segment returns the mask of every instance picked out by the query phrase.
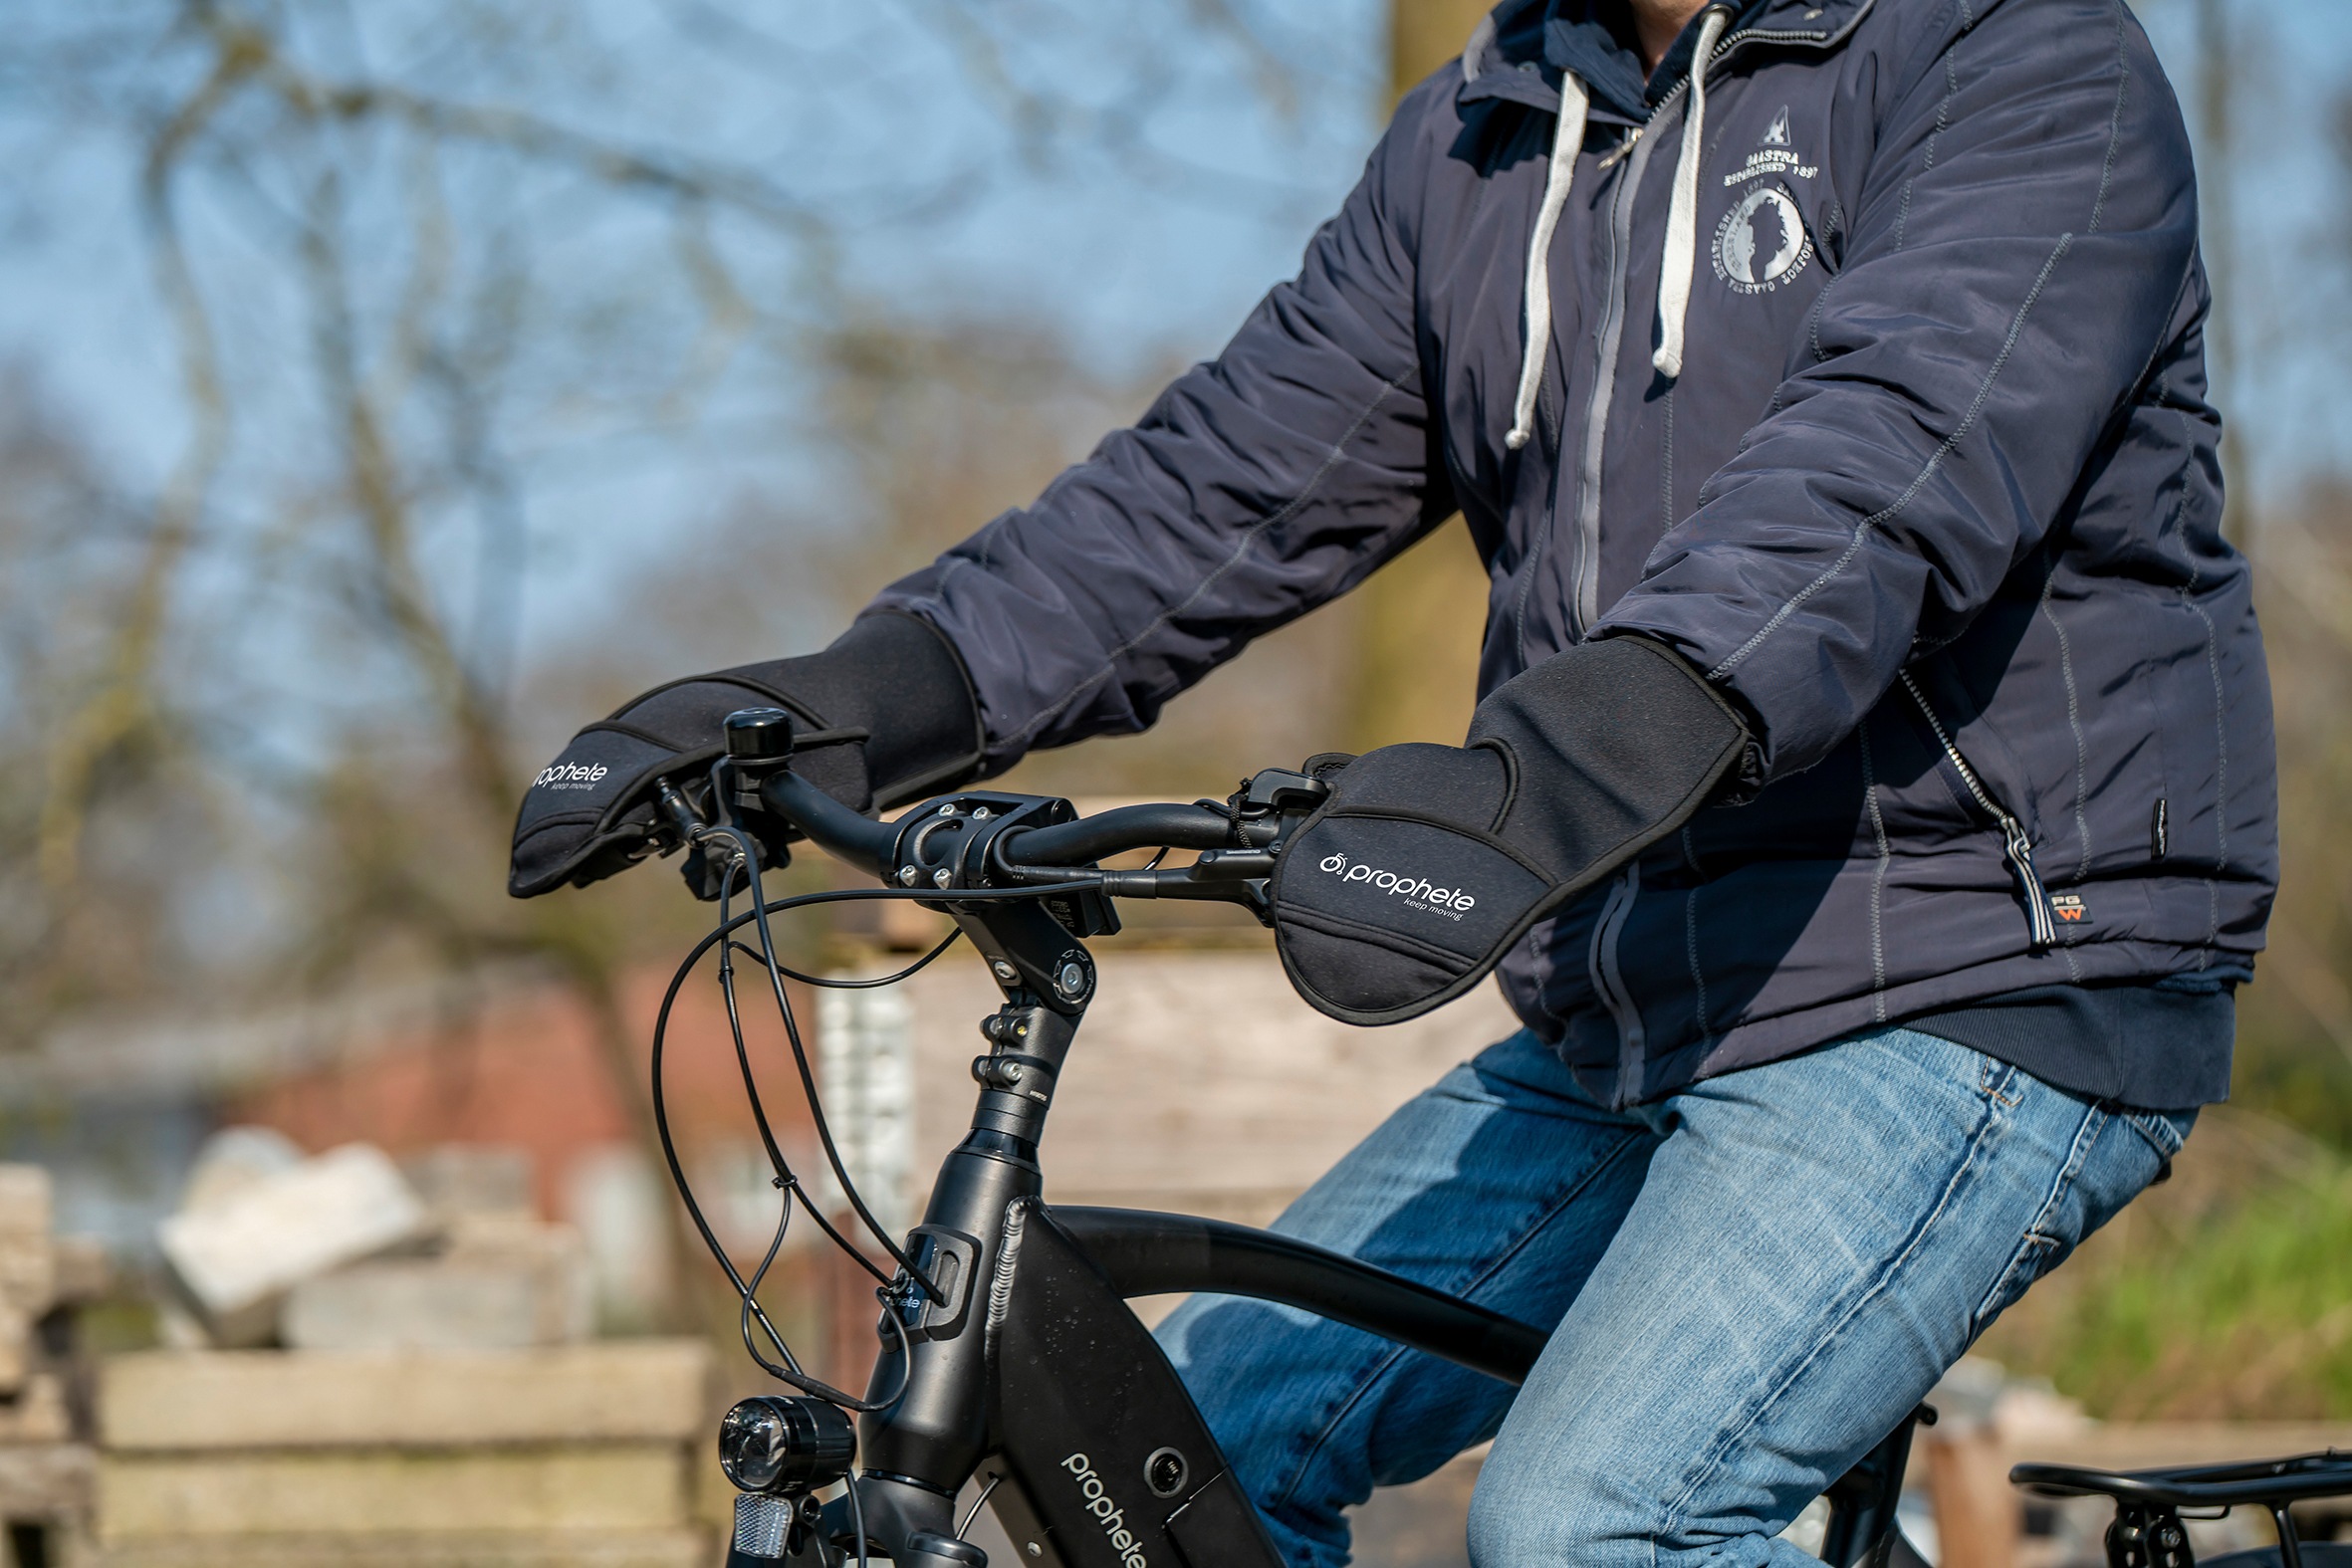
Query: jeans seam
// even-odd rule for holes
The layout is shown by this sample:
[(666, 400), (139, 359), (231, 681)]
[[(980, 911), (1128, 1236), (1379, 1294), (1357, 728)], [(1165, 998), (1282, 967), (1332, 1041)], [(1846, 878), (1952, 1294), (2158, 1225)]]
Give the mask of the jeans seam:
[(2088, 1107), (2072, 1141), (2067, 1155), (2041, 1206), (2020, 1236), (2019, 1242), (2002, 1270), (1971, 1316), (1970, 1337), (1972, 1343), (1989, 1325), (1990, 1319), (2023, 1291), (2021, 1286), (2013, 1295), (2006, 1289), (2020, 1268), (2041, 1257), (2062, 1241), (2050, 1229), (2109, 1121), (2109, 1114), (2098, 1105)]
[(2180, 1133), (2170, 1117), (2161, 1114), (2121, 1110), (2117, 1114), (2152, 1144), (2167, 1161), (2178, 1154), (2185, 1145), (2185, 1137)]
[[(1640, 1134), (1626, 1132), (1589, 1170), (1541, 1212), (1537, 1219), (1452, 1294), (1467, 1298), (1522, 1251), (1631, 1146), (1640, 1141)], [(1395, 1345), (1373, 1365), (1369, 1372), (1350, 1390), (1301, 1454), (1290, 1477), (1268, 1503), (1270, 1511), (1290, 1502), (1313, 1459), (1351, 1410), (1410, 1347)]]
[(2046, 1234), (2059, 1207), (2063, 1204), (2108, 1122), (2108, 1114), (2097, 1105), (2089, 1107), (2078, 1129), (2067, 1157), (2027, 1233)]
[(1720, 1469), (1724, 1454), (1789, 1391), (1866, 1304), (1886, 1291), (1897, 1272), (1917, 1253), (1929, 1233), (1954, 1203), (1963, 1184), (1979, 1164), (1978, 1157), (1999, 1119), (1989, 1107), (1982, 1115), (1933, 1209), (1919, 1222), (1899, 1251), (1861, 1292), (1850, 1301), (1831, 1328), (1817, 1337), (1804, 1356), (1766, 1391), (1735, 1426), (1727, 1428), (1704, 1457), (1684, 1489), (1666, 1508), (1658, 1530), (1651, 1535), (1652, 1568), (1656, 1568), (1658, 1539), (1676, 1529), (1693, 1495)]
[(1990, 1099), (2005, 1108), (2012, 1108), (2020, 1102), (2022, 1095), (2015, 1085), (2020, 1069), (1990, 1056), (1985, 1056), (1980, 1068), (1980, 1090)]

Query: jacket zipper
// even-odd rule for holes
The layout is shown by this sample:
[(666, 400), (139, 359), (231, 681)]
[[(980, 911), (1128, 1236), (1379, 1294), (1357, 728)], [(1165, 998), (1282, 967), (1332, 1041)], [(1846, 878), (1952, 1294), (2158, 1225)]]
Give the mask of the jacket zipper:
[[(1588, 405), (1577, 475), (1577, 552), (1567, 616), (1570, 641), (1579, 640), (1600, 614), (1597, 600), (1602, 459), (1621, 351), (1627, 277), (1631, 252), (1631, 212), (1654, 140), (1643, 135), (1687, 94), (1693, 74), (1712, 71), (1750, 42), (1779, 42), (1827, 46), (1836, 40), (1830, 33), (1751, 29), (1728, 35), (1708, 61), (1694, 61), (1692, 69), (1653, 110), (1649, 123), (1632, 129), (1624, 150), (1630, 153), (1629, 164), (1611, 203), (1609, 288), (1599, 335), (1595, 382)], [(1519, 619), (1521, 656), (1526, 661), (1527, 603), (1533, 585), (1533, 552), (1521, 597)]]
[(2003, 837), (2004, 854), (2018, 882), (2028, 918), (2030, 951), (2045, 952), (2057, 940), (2046, 890), (2034, 866), (2030, 840), (2018, 818), (1999, 803), (1946, 732), (1909, 670), (1899, 676), (1957, 773), (1980, 806), (1996, 819)]
[[(1597, 338), (1599, 350), (1595, 385), (1588, 402), (1583, 451), (1575, 471), (1577, 543), (1565, 619), (1568, 642), (1578, 641), (1589, 618), (1583, 610), (1587, 574), (1598, 580), (1592, 561), (1597, 553), (1599, 436), (1606, 426), (1608, 401), (1613, 398), (1615, 359), (1622, 334), (1625, 254), (1630, 244), (1630, 206), (1645, 171), (1648, 149), (1643, 127), (1633, 127), (1622, 145), (1602, 159), (1601, 168), (1629, 155), (1630, 161), (1610, 198), (1609, 234), (1611, 246), (1610, 287), (1604, 301)], [(1533, 664), (1528, 650), (1529, 606), (1551, 529), (1539, 530), (1524, 562), (1514, 608), (1519, 653), (1523, 667)], [(1567, 415), (1563, 412), (1557, 450), (1563, 466), (1567, 458)], [(1563, 354), (1563, 400), (1575, 358)]]
[(1611, 205), (1609, 286), (1597, 341), (1596, 375), (1589, 397), (1584, 436), (1577, 471), (1577, 547), (1569, 610), (1570, 640), (1580, 639), (1598, 615), (1597, 603), (1602, 460), (1622, 346), (1631, 248), (1631, 216), (1655, 140), (1643, 137), (1634, 147)]
[(1643, 1079), (1646, 1035), (1640, 1012), (1624, 982), (1618, 959), (1618, 940), (1639, 893), (1639, 864), (1628, 864), (1613, 883), (1594, 929), (1589, 959), (1593, 983), (1619, 1036), (1619, 1059), (1614, 1107), (1620, 1108), (1639, 1099)]
[[(1687, 75), (1653, 111), (1649, 124), (1635, 128), (1627, 144), (1632, 163), (1621, 181), (1611, 216), (1612, 265), (1594, 393), (1588, 405), (1584, 447), (1578, 473), (1578, 559), (1569, 613), (1571, 636), (1578, 639), (1597, 611), (1587, 611), (1586, 596), (1597, 598), (1599, 470), (1621, 340), (1630, 234), (1631, 193), (1638, 189), (1652, 140), (1642, 135), (1690, 87)], [(1646, 1037), (1639, 1010), (1626, 988), (1618, 961), (1617, 940), (1639, 894), (1639, 863), (1628, 865), (1613, 886), (1595, 927), (1588, 959), (1591, 979), (1620, 1038), (1616, 1106), (1634, 1103), (1642, 1086)], [(2004, 842), (2026, 892), (2035, 952), (2054, 942), (2054, 930), (2021, 826), (1994, 802), (1949, 740), (1945, 748), (1980, 801), (2003, 823)], [(1751, 42), (1781, 42), (1829, 47), (1851, 30), (1871, 8), (1865, 3), (1838, 34), (1752, 29), (1725, 37), (1710, 60), (1694, 62), (1693, 71), (1704, 72), (1723, 64), (1739, 47)], [(1518, 605), (1519, 639), (1523, 663), (1526, 659), (1527, 609), (1544, 531), (1530, 552)], [(1931, 712), (1928, 721), (1942, 740), (1944, 733)]]

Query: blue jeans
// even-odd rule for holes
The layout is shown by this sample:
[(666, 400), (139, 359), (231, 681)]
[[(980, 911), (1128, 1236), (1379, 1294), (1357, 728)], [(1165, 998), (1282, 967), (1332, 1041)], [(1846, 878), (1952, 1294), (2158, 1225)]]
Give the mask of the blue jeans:
[(1587, 1098), (1549, 1049), (1524, 1032), (1490, 1048), (1403, 1107), (1292, 1206), (1275, 1227), (1555, 1330), (1532, 1375), (1520, 1390), (1291, 1308), (1221, 1296), (1192, 1298), (1161, 1325), (1160, 1338), (1294, 1568), (1335, 1568), (1349, 1560), (1345, 1508), (1494, 1438), (1470, 1512), (1470, 1558), (1481, 1568), (1819, 1568), (1777, 1532), (1911, 1409), (1993, 1318), (2163, 1171), (2195, 1119), (2094, 1104), (1959, 1044), (1894, 1027), (1701, 1083), (1656, 1103), (1614, 1111)]

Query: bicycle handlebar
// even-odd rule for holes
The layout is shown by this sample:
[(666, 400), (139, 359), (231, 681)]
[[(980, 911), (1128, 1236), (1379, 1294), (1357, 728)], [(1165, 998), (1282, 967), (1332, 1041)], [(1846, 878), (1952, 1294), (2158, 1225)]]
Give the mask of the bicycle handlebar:
[(762, 800), (825, 852), (867, 873), (887, 878), (899, 830), (897, 824), (870, 819), (844, 805), (786, 768), (774, 771), (762, 780), (759, 791)]
[[(1000, 855), (1008, 870), (1063, 873), (1091, 871), (1093, 862), (1107, 856), (1140, 849), (1166, 847), (1208, 850), (1237, 847), (1234, 818), (1222, 811), (1202, 804), (1159, 802), (1118, 807), (1074, 821), (1020, 830), (1008, 836)], [(826, 853), (888, 881), (898, 862), (897, 850), (906, 825), (928, 816), (921, 808), (896, 821), (876, 821), (853, 811), (789, 770), (778, 770), (761, 781), (760, 799)]]
[(1229, 813), (1207, 805), (1166, 802), (1120, 806), (1068, 823), (1028, 829), (1006, 843), (1005, 858), (1016, 866), (1044, 869), (1082, 867), (1108, 855), (1146, 848), (1166, 847), (1208, 850), (1235, 846), (1235, 821)]
[[(726, 821), (726, 804), (774, 815), (833, 857), (897, 887), (935, 892), (944, 899), (990, 889), (999, 897), (1024, 887), (1067, 889), (1076, 881), (1112, 898), (1171, 898), (1236, 902), (1265, 913), (1264, 889), (1284, 837), (1328, 794), (1326, 784), (1302, 774), (1269, 769), (1250, 779), (1228, 802), (1158, 802), (1121, 806), (1079, 819), (1061, 798), (967, 789), (935, 798), (887, 822), (854, 811), (793, 771), (792, 716), (782, 710), (745, 710), (727, 719), (728, 756), (714, 773), (712, 804)], [(1152, 848), (1199, 850), (1196, 862), (1172, 868), (1102, 869), (1096, 862), (1118, 853)], [(665, 782), (661, 798), (681, 838), (696, 840), (708, 831), (684, 796)]]

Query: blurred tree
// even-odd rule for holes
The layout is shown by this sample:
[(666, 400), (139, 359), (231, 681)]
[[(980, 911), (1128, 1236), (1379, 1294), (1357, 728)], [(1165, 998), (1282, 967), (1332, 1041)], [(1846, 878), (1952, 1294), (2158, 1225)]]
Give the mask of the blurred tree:
[[(1488, 574), (1458, 515), (1370, 579), (1357, 592), (1345, 732), (1349, 748), (1357, 751), (1401, 741), (1457, 742), (1466, 732), (1476, 696), (1477, 673), (1487, 614)], [(1389, 0), (1389, 99), (1392, 105), (1409, 89), (1461, 53), (1471, 32), (1490, 7), (1481, 0)]]
[[(646, 638), (662, 646), (661, 662), (682, 669), (738, 657), (747, 639), (828, 636), (882, 581), (924, 563), (1003, 510), (1026, 504), (1104, 431), (1131, 422), (1178, 367), (1158, 360), (1115, 380), (1086, 369), (1056, 326), (990, 317), (915, 323), (866, 311), (846, 321), (812, 352), (822, 443), (849, 476), (815, 509), (807, 500), (752, 491), (740, 496), (708, 550), (648, 577), (639, 592)], [(1033, 756), (1003, 782), (1007, 787), (1086, 794), (1227, 792), (1244, 773), (1344, 745), (1356, 606), (1345, 602), (1270, 634), (1171, 704), (1150, 732)], [(600, 660), (588, 652), (573, 671), (601, 702), (626, 693), (626, 676), (610, 669), (611, 650)], [(716, 574), (700, 562), (705, 555), (725, 559), (730, 569)], [(643, 645), (621, 650), (634, 663)]]
[(112, 1002), (164, 996), (200, 974), (208, 957), (195, 916), (235, 841), (231, 820), (203, 790), (187, 788), (189, 737), (158, 705), (141, 700), (116, 719), (120, 732), (103, 771), (86, 781), (78, 813), (77, 876), (61, 884), (46, 857), (52, 735), (106, 689), (120, 654), (117, 627), (135, 615), (148, 585), (141, 568), (147, 518), (137, 503), (108, 485), (99, 460), (60, 418), (32, 373), (19, 366), (0, 377), (0, 1044), (20, 1045), (62, 1012)]
[[(616, 442), (806, 441), (809, 387), (844, 395), (814, 426), (849, 438), (854, 474), (815, 458), (818, 492), (845, 480), (889, 516), (950, 516), (954, 498), (907, 488), (922, 441), (882, 428), (856, 395), (977, 397), (931, 381), (956, 352), (898, 363), (842, 276), (843, 234), (898, 214), (939, 215), (984, 187), (1001, 158), (1042, 166), (1080, 148), (1160, 187), (1213, 188), (1216, 177), (1159, 149), (1144, 131), (1180, 77), (1168, 61), (1221, 56), (1283, 112), (1294, 112), (1293, 66), (1243, 12), (1166, 0), (1127, 17), (1090, 78), (1075, 80), (1039, 34), (1075, 25), (1049, 6), (924, 3), (903, 17), (845, 8), (779, 33), (693, 0), (613, 16), (557, 4), (423, 0), (359, 14), (329, 0), (128, 0), (30, 11), (0, 44), (0, 80), (59, 143), (86, 136), (126, 143), (151, 274), (173, 330), (184, 445), (154, 498), (48, 501), (32, 482), (8, 503), (10, 625), (41, 669), (6, 715), (26, 739), (0, 804), (0, 828), (29, 850), (5, 874), (37, 883), (0, 932), (10, 1024), (31, 1033), (117, 967), (144, 958), (119, 914), (145, 882), (121, 878), (111, 823), (141, 824), (149, 872), (198, 884), (224, 866), (261, 892), (226, 904), (242, 938), (207, 979), (267, 990), (265, 954), (320, 987), (390, 972), (475, 972), (520, 959), (563, 975), (589, 1005), (614, 1081), (647, 1120), (616, 991), (620, 964), (680, 921), (675, 887), (645, 878), (519, 906), (502, 896), (506, 838), (531, 764), (556, 738), (515, 724), (527, 495), (536, 475), (590, 467)], [(911, 145), (918, 117), (823, 112), (879, 43), (991, 107), (1005, 132), (993, 141), (935, 126), (932, 146)], [(0, 460), (85, 484), (59, 446), (30, 434)], [(962, 354), (1011, 380), (986, 396), (1047, 395), (1013, 350)], [(670, 673), (606, 657), (611, 695)], [(1005, 469), (983, 441), (957, 455), (988, 475)], [(78, 540), (59, 520), (120, 519)], [(723, 572), (670, 540), (707, 585)], [(205, 830), (240, 853), (197, 856)], [(563, 649), (626, 645), (604, 630)], [(75, 941), (94, 962), (60, 965)]]
[(1389, 99), (1392, 104), (1439, 67), (1460, 57), (1474, 29), (1493, 7), (1484, 0), (1389, 0)]
[[(2296, 503), (2266, 508), (2256, 529), (2250, 500), (2234, 499), (2233, 530), (2255, 566), (2258, 605), (2267, 645), (2279, 748), (2281, 885), (2254, 983), (2241, 992), (2234, 1098), (2352, 1151), (2352, 843), (2345, 804), (2352, 799), (2352, 490), (2336, 478), (2309, 486)], [(2253, 270), (2251, 249), (2231, 243), (2238, 209), (2229, 200), (2235, 176), (2229, 125), (2248, 49), (2236, 34), (2248, 21), (2219, 0), (2198, 0), (2205, 252), (2216, 269), (2217, 346), (2236, 345), (2214, 369), (2218, 400), (2246, 391), (2247, 355), (2280, 358), (2287, 332), (2306, 331), (2316, 295), (2307, 269), (2296, 274), (2292, 297), (2282, 299), (2271, 275)], [(2334, 114), (2337, 217), (2322, 241), (2337, 252), (2352, 233), (2352, 90), (2338, 88)], [(2259, 463), (2265, 449), (2244, 439), (2251, 419), (2239, 419), (2226, 449), (2234, 498), (2249, 497), (2265, 475)], [(2337, 334), (2346, 330), (2341, 293), (2334, 295)]]
[(2313, 492), (2300, 507), (2266, 517), (2255, 563), (2279, 738), (2282, 876), (2255, 982), (2241, 993), (2234, 1098), (2352, 1151), (2352, 834), (2347, 834), (2347, 802), (2352, 800), (2352, 492), (2330, 485)]

